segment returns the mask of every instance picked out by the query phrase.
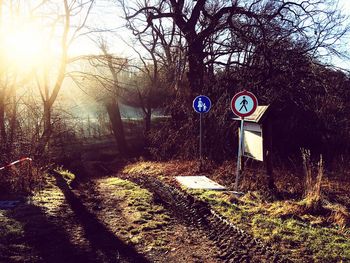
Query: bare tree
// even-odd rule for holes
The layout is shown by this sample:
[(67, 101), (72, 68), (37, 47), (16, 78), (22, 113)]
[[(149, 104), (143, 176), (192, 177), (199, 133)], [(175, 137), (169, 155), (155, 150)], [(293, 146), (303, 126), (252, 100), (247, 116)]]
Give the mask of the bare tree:
[[(126, 18), (129, 22), (129, 26), (133, 28), (135, 34), (141, 34), (151, 29), (155, 22), (159, 20), (170, 20), (174, 22), (181, 32), (186, 40), (187, 46), (188, 70), (188, 77), (192, 93), (200, 93), (203, 88), (203, 77), (206, 71), (205, 60), (222, 63), (222, 56), (228, 56), (227, 63), (241, 64), (248, 63), (239, 56), (231, 55), (235, 51), (244, 48), (243, 53), (247, 60), (254, 51), (260, 47), (265, 49), (264, 44), (268, 42), (272, 46), (281, 41), (288, 38), (300, 44), (301, 53), (308, 53), (314, 55), (320, 55), (325, 50), (336, 53), (335, 44), (348, 30), (345, 21), (345, 17), (338, 12), (331, 1), (324, 0), (304, 1), (267, 0), (233, 1), (229, 2), (218, 0), (209, 1), (201, 0), (196, 1), (172, 0), (151, 1), (127, 3), (121, 0), (121, 4), (124, 10)], [(215, 40), (214, 48), (207, 45)], [(246, 43), (242, 47), (239, 43)]]
[(174, 94), (178, 91), (179, 83), (183, 82), (186, 63), (183, 46), (181, 32), (178, 31), (174, 22), (167, 23), (160, 20), (158, 22), (151, 25), (151, 30), (143, 32), (135, 33), (136, 25), (128, 22), (126, 26), (135, 34), (135, 38), (131, 43), (127, 43), (134, 51), (137, 55), (137, 59), (133, 63), (132, 67), (136, 69), (132, 77), (128, 81), (129, 88), (125, 89), (125, 94), (122, 100), (127, 104), (132, 106), (141, 108), (143, 112), (145, 126), (145, 134), (148, 134), (151, 128), (151, 119), (153, 110), (157, 108), (164, 107), (165, 101), (170, 94)]
[(0, 57), (1, 61), (0, 72), (0, 151), (10, 157), (12, 152), (19, 121), (17, 118), (18, 114), (19, 101), (21, 101), (21, 96), (18, 97), (18, 89), (23, 87), (28, 83), (31, 78), (31, 72), (22, 72), (20, 73), (16, 71), (16, 67), (12, 64), (6, 53), (14, 52), (6, 49), (11, 48), (3, 42), (6, 42), (7, 33), (4, 29), (6, 26), (6, 20), (15, 20), (17, 13), (19, 13), (24, 4), (20, 1), (14, 3), (6, 1), (0, 1), (0, 18), (1, 44)]
[[(44, 127), (40, 142), (37, 149), (37, 153), (42, 153), (49, 140), (52, 133), (52, 128), (51, 117), (53, 104), (56, 100), (66, 75), (67, 66), (69, 62), (68, 55), (69, 49), (72, 43), (77, 39), (84, 28), (94, 3), (94, 0), (84, 1), (81, 0), (77, 1), (71, 1), (65, 0), (62, 2), (63, 8), (63, 15), (58, 14), (57, 17), (52, 26), (52, 32), (56, 30), (57, 22), (61, 20), (63, 29), (62, 33), (60, 36), (60, 58), (58, 62), (58, 69), (55, 78), (55, 80), (51, 88), (47, 69), (44, 69), (44, 74), (43, 81), (37, 81), (44, 108)], [(78, 25), (72, 23), (72, 18), (78, 15), (82, 16)], [(61, 6), (55, 6), (60, 10), (61, 10)]]
[(107, 41), (100, 37), (93, 41), (96, 43), (102, 54), (92, 55), (80, 56), (78, 62), (85, 68), (79, 71), (77, 70), (69, 72), (69, 76), (74, 80), (77, 86), (84, 90), (87, 90), (83, 86), (88, 86), (89, 92), (97, 101), (102, 102), (105, 106), (109, 117), (112, 130), (116, 140), (119, 151), (121, 154), (126, 155), (129, 153), (129, 148), (126, 141), (124, 129), (121, 114), (119, 102), (122, 92), (123, 86), (120, 82), (119, 77), (122, 71), (126, 69), (128, 65), (128, 60), (117, 56), (109, 52)]
[(119, 105), (118, 98), (120, 95), (120, 87), (118, 79), (118, 74), (123, 67), (120, 62), (120, 59), (118, 59), (118, 67), (116, 67), (115, 60), (112, 55), (108, 53), (107, 45), (105, 41), (100, 41), (100, 48), (104, 55), (107, 63), (108, 69), (109, 69), (113, 79), (113, 95), (106, 102), (106, 106), (107, 110), (112, 126), (113, 132), (115, 136), (119, 149), (120, 153), (128, 154), (128, 149), (125, 137), (124, 129)]

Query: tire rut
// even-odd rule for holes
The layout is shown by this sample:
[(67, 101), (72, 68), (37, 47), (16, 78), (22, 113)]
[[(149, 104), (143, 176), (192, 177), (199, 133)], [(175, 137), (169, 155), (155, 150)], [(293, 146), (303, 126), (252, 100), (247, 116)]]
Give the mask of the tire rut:
[(171, 209), (174, 214), (179, 217), (199, 228), (216, 244), (220, 252), (219, 258), (224, 262), (269, 262), (284, 263), (292, 261), (259, 240), (253, 237), (233, 224), (210, 208), (207, 203), (196, 199), (192, 196), (153, 177), (143, 176), (130, 176), (129, 179), (153, 192), (167, 207)]

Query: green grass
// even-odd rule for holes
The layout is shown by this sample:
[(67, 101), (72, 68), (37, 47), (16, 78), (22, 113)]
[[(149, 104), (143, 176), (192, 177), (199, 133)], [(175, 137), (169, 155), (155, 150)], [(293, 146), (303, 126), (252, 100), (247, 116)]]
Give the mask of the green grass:
[(4, 259), (5, 258), (7, 259), (14, 258), (16, 254), (19, 260), (15, 262), (23, 262), (27, 255), (28, 251), (30, 251), (30, 248), (28, 244), (23, 244), (24, 236), (24, 231), (23, 224), (12, 218), (7, 215), (7, 211), (0, 211), (0, 258)]
[(69, 171), (61, 167), (56, 169), (55, 168), (55, 172), (59, 173), (67, 183), (69, 186), (71, 182), (75, 179), (75, 175)]
[(6, 243), (23, 235), (24, 233), (23, 227), (22, 224), (13, 219), (10, 218), (4, 215), (0, 215), (0, 234), (1, 232), (0, 239), (1, 243)]
[[(153, 203), (153, 194), (148, 191), (129, 181), (116, 178), (109, 178), (106, 183), (114, 187), (115, 189), (114, 195), (118, 197), (123, 205), (123, 212), (125, 216), (130, 223), (126, 228), (122, 228), (118, 230), (120, 234), (127, 238), (129, 243), (135, 245), (141, 242), (147, 242), (144, 245), (150, 248), (157, 247), (158, 244), (166, 245), (168, 242), (161, 232), (168, 224), (169, 226), (170, 217), (162, 206)], [(147, 235), (152, 236), (152, 238), (146, 238)]]
[(263, 240), (286, 255), (291, 259), (296, 262), (350, 262), (350, 239), (345, 233), (335, 228), (331, 227), (312, 226), (310, 222), (302, 221), (297, 218), (293, 218), (291, 209), (291, 215), (287, 217), (280, 216), (283, 208), (287, 209), (292, 208), (291, 203), (282, 201), (271, 203), (263, 202), (259, 195), (255, 193), (249, 193), (239, 199), (234, 198), (230, 194), (222, 192), (197, 190), (187, 190), (187, 191), (210, 204), (212, 208), (227, 218), (239, 227), (247, 231), (255, 237)]

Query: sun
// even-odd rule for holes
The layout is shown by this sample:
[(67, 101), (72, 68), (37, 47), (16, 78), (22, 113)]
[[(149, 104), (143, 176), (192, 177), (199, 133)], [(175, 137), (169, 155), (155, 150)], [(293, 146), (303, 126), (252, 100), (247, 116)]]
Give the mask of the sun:
[(26, 24), (23, 24), (4, 27), (1, 31), (1, 51), (2, 59), (5, 60), (8, 65), (16, 67), (19, 71), (31, 69), (43, 63), (47, 55), (45, 51), (45, 37), (42, 31), (39, 27), (34, 24), (30, 23)]

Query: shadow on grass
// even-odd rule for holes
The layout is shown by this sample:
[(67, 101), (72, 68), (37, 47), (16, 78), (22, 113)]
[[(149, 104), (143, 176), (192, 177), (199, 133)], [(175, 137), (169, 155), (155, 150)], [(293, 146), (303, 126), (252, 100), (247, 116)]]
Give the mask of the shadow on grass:
[(90, 242), (88, 243), (76, 244), (72, 243), (68, 234), (71, 229), (67, 229), (67, 224), (60, 224), (64, 218), (51, 218), (41, 207), (33, 205), (23, 205), (7, 213), (7, 216), (15, 220), (22, 226), (23, 232), (23, 240), (20, 234), (15, 243), (19, 242), (25, 246), (31, 247), (31, 249), (26, 250), (24, 254), (11, 245), (15, 240), (8, 240), (2, 245), (7, 247), (9, 253), (5, 257), (0, 257), (3, 262), (20, 262), (12, 257), (17, 255), (21, 257), (21, 262), (28, 262), (71, 263), (114, 262), (136, 262), (134, 263), (150, 262), (137, 252), (133, 247), (126, 244), (120, 240), (99, 221), (94, 214), (90, 213), (78, 198), (74, 194), (61, 176), (56, 174), (54, 175), (58, 186), (63, 192), (68, 203), (73, 211), (78, 222), (83, 229), (85, 238)]
[(90, 242), (94, 251), (102, 252), (108, 263), (109, 262), (134, 262), (140, 263), (149, 261), (137, 252), (133, 247), (126, 244), (118, 238), (102, 223), (98, 220), (94, 214), (88, 211), (81, 201), (71, 190), (64, 179), (59, 174), (55, 173), (53, 174), (55, 178), (58, 186), (64, 194), (67, 201), (77, 217), (85, 232), (85, 236)]
[[(70, 242), (67, 232), (58, 225), (50, 221), (50, 220), (45, 213), (40, 207), (33, 205), (26, 205), (9, 212), (7, 215), (21, 224), (24, 232), (24, 238), (23, 243), (30, 246), (35, 250), (26, 255), (21, 255), (23, 259), (23, 262), (51, 262), (55, 263), (68, 262), (95, 262), (96, 255), (87, 251), (81, 249)], [(9, 240), (8, 249), (11, 250), (11, 240)], [(16, 251), (10, 251), (10, 254), (17, 254)], [(7, 262), (11, 262), (10, 257)]]

